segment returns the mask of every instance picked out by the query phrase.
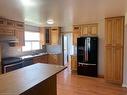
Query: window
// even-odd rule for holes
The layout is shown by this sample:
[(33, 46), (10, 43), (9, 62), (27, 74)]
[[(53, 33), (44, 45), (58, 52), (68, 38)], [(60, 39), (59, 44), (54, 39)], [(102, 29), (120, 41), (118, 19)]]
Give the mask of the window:
[(28, 51), (41, 49), (40, 40), (40, 33), (38, 32), (25, 31), (25, 46), (22, 47), (22, 51)]

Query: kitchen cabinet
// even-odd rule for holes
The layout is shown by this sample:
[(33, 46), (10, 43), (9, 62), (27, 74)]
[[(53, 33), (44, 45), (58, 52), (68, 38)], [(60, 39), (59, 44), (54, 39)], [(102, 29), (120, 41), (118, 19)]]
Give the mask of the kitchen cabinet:
[(45, 44), (54, 45), (58, 45), (60, 40), (60, 31), (61, 31), (60, 27), (41, 27), (41, 31), (40, 32), (41, 36), (40, 37), (40, 41), (41, 45), (47, 45)]
[(18, 44), (15, 46), (24, 46), (25, 44), (25, 43), (24, 39), (25, 41), (24, 36), (24, 22), (22, 22), (11, 20), (4, 18), (0, 18), (0, 36), (5, 37), (9, 36), (14, 37), (16, 37), (17, 41), (18, 39)]
[(81, 36), (81, 26), (77, 25), (74, 25), (73, 28), (73, 45), (77, 45), (77, 38)]
[(46, 39), (45, 34), (45, 29), (46, 28), (42, 27), (40, 29), (40, 43), (41, 45), (45, 45), (46, 44), (46, 40), (44, 39)]
[(13, 30), (14, 30), (15, 26), (15, 21), (7, 19), (6, 24), (7, 24), (7, 28)]
[(0, 74), (2, 74), (2, 68), (1, 63), (2, 53), (1, 49), (2, 49), (0, 45)]
[(24, 29), (19, 29), (15, 30), (15, 36), (18, 41), (17, 45), (15, 46), (25, 46), (25, 40), (24, 35), (25, 37), (24, 33)]
[(49, 54), (48, 57), (48, 63), (50, 64), (54, 64), (61, 65), (62, 63), (62, 59), (61, 54)]
[(13, 29), (1, 28), (0, 26), (0, 36), (15, 36), (15, 31)]
[(33, 63), (48, 63), (48, 55), (47, 54), (45, 55), (38, 56), (33, 58)]
[(88, 24), (82, 25), (82, 34), (80, 35), (85, 36), (97, 36), (98, 30), (98, 24), (96, 23), (94, 24)]
[(51, 33), (50, 35), (51, 31), (51, 28), (49, 27), (41, 27), (40, 32), (40, 44), (42, 45), (51, 44)]
[(60, 33), (60, 28), (58, 27), (51, 27), (51, 45), (55, 45), (59, 44), (60, 38), (59, 39)]
[(6, 21), (8, 21), (4, 18), (0, 18), (0, 27), (5, 27), (6, 25)]
[(124, 32), (124, 17), (114, 17), (110, 18), (106, 18), (105, 21), (105, 30), (106, 28), (105, 33), (105, 68), (106, 66), (105, 71), (105, 78), (106, 80), (111, 82), (113, 83), (122, 84), (123, 78), (122, 73), (123, 75), (123, 42), (124, 36), (123, 38)]
[(73, 71), (77, 70), (77, 56), (73, 55), (71, 55), (71, 70)]
[(14, 23), (16, 29), (24, 29), (24, 23), (23, 22), (15, 21), (15, 25)]

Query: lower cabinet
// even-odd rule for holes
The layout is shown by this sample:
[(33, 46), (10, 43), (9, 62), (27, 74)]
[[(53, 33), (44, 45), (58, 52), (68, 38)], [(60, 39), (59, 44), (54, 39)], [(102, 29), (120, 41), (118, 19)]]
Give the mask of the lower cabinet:
[(49, 54), (48, 57), (48, 63), (50, 64), (54, 64), (61, 65), (62, 64), (62, 60), (60, 59), (62, 59), (61, 54)]
[(71, 69), (72, 71), (77, 70), (77, 56), (71, 55)]
[(62, 58), (61, 54), (45, 54), (47, 55), (38, 56), (33, 58), (33, 63), (43, 63), (54, 64), (61, 65), (62, 63)]
[(48, 63), (48, 54), (40, 56), (38, 56), (33, 58), (33, 63)]

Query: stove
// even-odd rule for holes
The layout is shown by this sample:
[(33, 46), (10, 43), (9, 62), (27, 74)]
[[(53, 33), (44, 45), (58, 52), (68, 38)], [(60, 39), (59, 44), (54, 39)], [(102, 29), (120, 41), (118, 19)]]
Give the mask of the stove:
[(17, 57), (6, 57), (8, 58), (3, 58), (2, 61), (2, 65), (1, 63), (2, 67), (2, 73), (6, 73), (12, 71), (23, 67), (22, 64), (23, 62), (21, 58)]

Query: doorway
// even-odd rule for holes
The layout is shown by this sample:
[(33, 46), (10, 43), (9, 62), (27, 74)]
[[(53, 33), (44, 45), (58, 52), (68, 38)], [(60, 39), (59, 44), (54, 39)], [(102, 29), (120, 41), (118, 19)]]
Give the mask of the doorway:
[(73, 49), (72, 40), (72, 33), (67, 33), (63, 35), (63, 47), (62, 45), (63, 49), (63, 55), (64, 59), (63, 57), (64, 61), (64, 66), (68, 66), (70, 61), (69, 58), (70, 60), (70, 55), (74, 54), (73, 53)]

